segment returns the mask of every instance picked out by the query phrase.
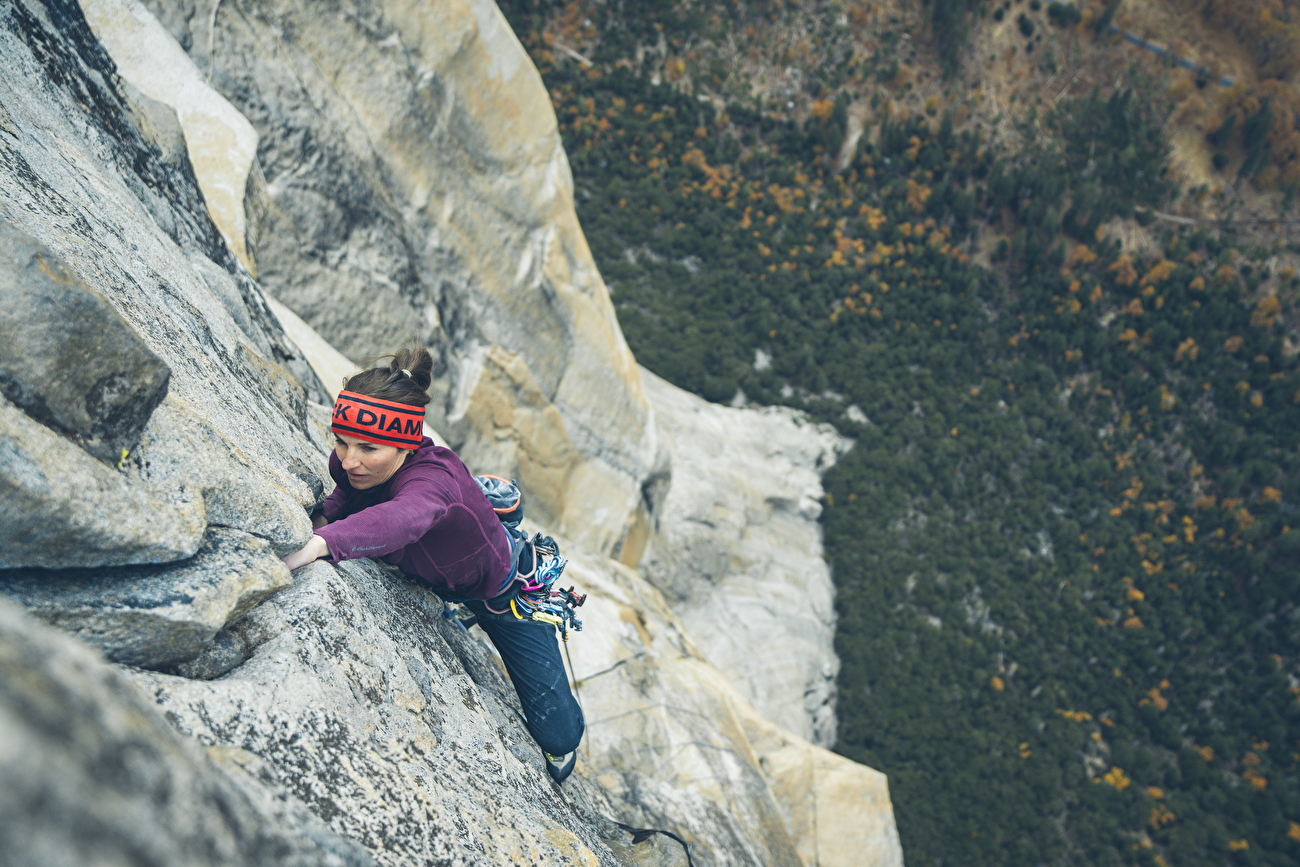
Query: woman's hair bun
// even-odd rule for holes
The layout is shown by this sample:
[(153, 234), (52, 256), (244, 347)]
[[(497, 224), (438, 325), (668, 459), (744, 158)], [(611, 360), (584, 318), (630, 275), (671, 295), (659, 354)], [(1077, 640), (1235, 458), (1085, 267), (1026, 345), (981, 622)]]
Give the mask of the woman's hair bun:
[[(427, 391), (432, 382), (433, 360), (427, 349), (413, 342), (393, 353), (370, 359), (370, 364), (376, 365), (344, 380), (344, 388), (354, 393), (413, 406), (426, 406), (431, 399)], [(387, 364), (380, 365), (385, 359)]]
[(429, 352), (423, 346), (413, 345), (398, 350), (390, 356), (389, 369), (396, 376), (407, 378), (401, 371), (406, 370), (409, 374), (409, 381), (414, 383), (423, 391), (427, 391), (432, 381), (433, 360)]

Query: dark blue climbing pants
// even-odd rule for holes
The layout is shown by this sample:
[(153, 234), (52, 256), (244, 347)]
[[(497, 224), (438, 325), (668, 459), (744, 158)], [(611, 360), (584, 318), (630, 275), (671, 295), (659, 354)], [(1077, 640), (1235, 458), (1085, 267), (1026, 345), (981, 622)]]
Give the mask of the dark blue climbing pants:
[(518, 619), (512, 614), (497, 615), (487, 610), (482, 602), (475, 600), (463, 603), (477, 615), (479, 625), (488, 635), (499, 652), (520, 700), (529, 731), (541, 748), (552, 755), (559, 756), (576, 750), (584, 731), (584, 721), (581, 709), (570, 690), (567, 674), (562, 661), (555, 627), (544, 622)]

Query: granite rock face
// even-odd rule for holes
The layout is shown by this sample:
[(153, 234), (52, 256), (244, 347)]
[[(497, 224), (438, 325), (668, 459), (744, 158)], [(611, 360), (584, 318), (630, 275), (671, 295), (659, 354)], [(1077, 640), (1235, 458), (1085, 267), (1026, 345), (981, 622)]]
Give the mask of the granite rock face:
[(255, 277), (256, 240), (260, 236), (264, 185), (256, 162), (257, 132), (234, 107), (209, 86), (198, 69), (152, 14), (135, 0), (84, 0), (80, 5), (92, 30), (113, 60), (122, 79), (148, 100), (165, 108), (155, 114), (172, 112), (208, 211), (228, 248)]
[(337, 350), (294, 313), (269, 295), (266, 302), (282, 326), (315, 371), (328, 395), (330, 409), (343, 385), (345, 379), (358, 372), (361, 368)]
[(757, 755), (803, 863), (812, 867), (831, 867), (835, 865), (871, 865), (881, 867), (903, 867), (901, 843), (895, 826), (886, 775), (802, 740), (754, 713), (743, 717), (744, 730)]
[(846, 446), (831, 426), (813, 424), (802, 414), (785, 408), (737, 409), (710, 404), (643, 370), (643, 378), (671, 457), (672, 472), (642, 566), (642, 574), (663, 592), (708, 661), (722, 672), (764, 717), (811, 742), (828, 748), (835, 742), (834, 679), (840, 664), (833, 647), (834, 628), (833, 587), (822, 549), (820, 525), (821, 476)]
[(258, 756), (260, 770), (323, 819), (334, 833), (365, 845), (377, 864), (495, 864), (614, 865), (631, 860), (614, 854), (631, 839), (607, 819), (615, 813), (603, 791), (579, 777), (561, 791), (545, 773), (542, 755), (523, 726), (514, 692), (486, 649), (442, 616), (442, 601), (371, 561), (349, 561), (336, 568), (319, 561), (295, 572), (293, 586), (262, 603), (238, 626), (250, 646), (248, 660), (218, 680), (208, 681), (137, 671), (130, 675), (180, 729), (204, 745)]
[(101, 648), (108, 659), (128, 665), (149, 668), (173, 667), (196, 658), (210, 646), (218, 631), (253, 608), (263, 598), (290, 585), (290, 573), (265, 540), (234, 530), (212, 529), (197, 555), (179, 564), (122, 569), (22, 570), (0, 570), (0, 591), (22, 602), (35, 616), (80, 636), (88, 643)]
[[(0, 3), (0, 52), (5, 68), (0, 91), (0, 215), (52, 253), (77, 280), (97, 293), (171, 373), (167, 394), (139, 431), (139, 442), (110, 475), (136, 499), (101, 497), (93, 514), (81, 515), (69, 504), (63, 521), (103, 527), (103, 540), (87, 538), (85, 556), (73, 545), (52, 548), (44, 561), (28, 558), (5, 565), (80, 566), (180, 559), (194, 552), (193, 518), (267, 538), (279, 554), (298, 548), (311, 533), (304, 509), (323, 495), (325, 477), (307, 420), (308, 400), (328, 401), (313, 372), (279, 326), (250, 275), (229, 250), (208, 215), (185, 149), (177, 147), (164, 122), (166, 109), (123, 82), (74, 4)], [(123, 534), (116, 528), (147, 524), (157, 513), (160, 533), (184, 524), (170, 548), (135, 557), (103, 554)], [(170, 506), (155, 510), (140, 504), (158, 500)]]
[(76, 279), (56, 254), (0, 219), (0, 296), (6, 300), (0, 311), (0, 391), (35, 420), (78, 441), (91, 455), (114, 464), (136, 444), (141, 430), (167, 391), (170, 370), (143, 342), (104, 298)]
[(167, 500), (156, 490), (96, 460), (70, 440), (41, 425), (0, 396), (0, 569), (22, 567), (104, 566), (175, 561), (190, 556), (199, 548), (206, 522), (203, 502)]
[[(593, 549), (636, 560), (647, 517), (641, 489), (658, 456), (653, 425), (638, 373), (572, 208), (572, 180), (548, 96), (534, 67), (492, 0), (313, 2), (274, 0), (221, 4), (216, 0), (145, 0), (199, 68), (254, 127), (270, 205), (256, 254), (259, 279), (266, 289), (354, 361), (391, 350), (413, 335), (431, 347), (439, 358), (430, 421), (475, 470), (518, 478), (534, 492), (535, 516)], [(497, 404), (520, 399), (516, 413), (486, 415), (475, 408), (486, 391)]]
[(257, 778), (256, 766), (231, 751), (208, 751), (175, 730), (133, 684), (80, 642), (23, 614), (20, 607), (0, 598), (0, 779), (0, 859), (13, 867), (57, 867), (92, 864), (120, 867), (142, 864), (230, 865), (368, 867), (375, 862), (364, 848), (329, 831), (322, 821), (283, 791)]

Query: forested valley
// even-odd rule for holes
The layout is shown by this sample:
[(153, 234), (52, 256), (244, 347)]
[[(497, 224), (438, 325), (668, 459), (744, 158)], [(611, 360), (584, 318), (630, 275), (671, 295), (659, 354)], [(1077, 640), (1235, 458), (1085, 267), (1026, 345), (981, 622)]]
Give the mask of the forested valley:
[[(1284, 220), (1300, 177), (1286, 78), (1294, 34), (1273, 32), (1272, 75), (1228, 89), (1202, 71), (1179, 93), (1180, 68), (1108, 36), (1121, 6), (935, 0), (908, 8), (829, 3), (503, 0), (501, 8), (536, 61), (551, 94), (574, 175), (577, 210), (634, 354), (650, 370), (717, 403), (794, 405), (856, 441), (825, 479), (824, 538), (838, 592), (839, 752), (887, 773), (906, 860), (911, 865), (1300, 865), (1300, 517), (1300, 380), (1293, 341), (1300, 255), (1282, 229), (1239, 221), (1230, 189), (1189, 186), (1169, 165), (1174, 114), (1216, 113), (1205, 134), (1215, 169)], [(980, 98), (979, 78), (1021, 62), (1055, 87), (992, 111)], [(1018, 42), (1006, 59), (972, 47), (981, 29), (1006, 24)], [(1069, 65), (1108, 61), (1106, 82), (1070, 88)], [(1227, 221), (1169, 216), (1215, 202)], [(1270, 18), (1289, 28), (1291, 5), (1274, 2)]]

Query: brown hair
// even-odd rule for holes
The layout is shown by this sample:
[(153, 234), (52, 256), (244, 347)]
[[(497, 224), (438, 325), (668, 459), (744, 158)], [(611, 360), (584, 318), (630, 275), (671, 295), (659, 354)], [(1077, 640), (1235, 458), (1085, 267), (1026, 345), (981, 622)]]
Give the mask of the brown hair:
[[(372, 367), (345, 379), (343, 383), (344, 389), (353, 393), (412, 406), (426, 406), (431, 399), (427, 392), (432, 380), (433, 359), (425, 348), (414, 343), (391, 354), (379, 356), (368, 360), (372, 364), (388, 358), (386, 365)], [(403, 370), (409, 371), (409, 379)]]

